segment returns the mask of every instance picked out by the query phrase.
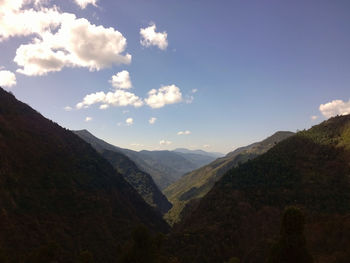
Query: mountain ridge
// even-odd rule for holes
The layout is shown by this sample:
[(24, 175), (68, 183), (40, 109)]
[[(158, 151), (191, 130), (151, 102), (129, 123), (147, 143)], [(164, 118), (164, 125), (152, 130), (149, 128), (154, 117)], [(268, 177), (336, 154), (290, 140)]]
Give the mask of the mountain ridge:
[(190, 171), (194, 170), (215, 159), (209, 156), (204, 156), (196, 154), (189, 154), (165, 150), (161, 151), (151, 151), (145, 150), (139, 151), (135, 151), (118, 147), (110, 144), (96, 137), (87, 131), (84, 131), (75, 131), (82, 134), (94, 147), (100, 151), (104, 148), (110, 150), (119, 152), (126, 155), (129, 158), (137, 165), (140, 170), (150, 175), (160, 190), (163, 190), (165, 187), (179, 179), (182, 175)]
[(284, 208), (291, 205), (298, 207), (305, 213), (306, 217), (305, 235), (309, 250), (316, 262), (323, 263), (349, 262), (350, 228), (350, 115), (332, 118), (317, 125), (306, 131), (302, 131), (282, 141), (263, 154), (227, 172), (215, 185), (205, 197), (198, 202), (192, 210), (176, 228), (172, 235), (170, 242), (174, 255), (178, 255), (182, 262), (222, 262), (234, 257), (246, 262), (264, 262), (272, 245), (272, 240), (277, 238), (279, 234), (280, 219)]
[(166, 219), (171, 225), (180, 221), (182, 217), (182, 211), (189, 201), (201, 198), (207, 194), (214, 185), (221, 177), (225, 173), (230, 169), (255, 157), (267, 151), (277, 143), (293, 135), (294, 133), (286, 131), (279, 131), (274, 133), (274, 134), (259, 142), (253, 143), (247, 146), (241, 147), (229, 153), (224, 157), (219, 158), (212, 162), (198, 169), (188, 173), (171, 185), (167, 187), (164, 191), (165, 194), (172, 203), (174, 207), (165, 216)]
[(81, 250), (87, 250), (94, 255), (96, 262), (113, 262), (124, 245), (131, 237), (132, 230), (140, 224), (144, 224), (155, 232), (168, 232), (168, 226), (162, 219), (160, 214), (150, 207), (110, 164), (95, 151), (90, 145), (68, 130), (45, 118), (39, 113), (27, 105), (19, 101), (11, 94), (0, 88), (0, 233), (0, 243), (1, 257), (5, 254), (15, 262), (27, 261), (28, 258), (48, 249), (54, 254), (54, 261), (61, 262), (75, 262)]
[(84, 140), (92, 145), (104, 158), (108, 160), (117, 171), (122, 174), (127, 181), (132, 185), (148, 204), (156, 208), (163, 214), (167, 212), (172, 206), (171, 204), (155, 184), (152, 178), (149, 174), (144, 172), (140, 170), (137, 166), (130, 158), (123, 154), (123, 150), (120, 148), (107, 143), (100, 139), (96, 137), (87, 130), (83, 130), (79, 131), (72, 131)]

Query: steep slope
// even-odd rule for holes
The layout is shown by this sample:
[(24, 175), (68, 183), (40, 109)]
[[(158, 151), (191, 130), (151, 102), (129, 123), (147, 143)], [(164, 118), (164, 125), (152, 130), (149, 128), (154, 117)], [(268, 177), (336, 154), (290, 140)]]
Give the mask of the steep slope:
[(170, 224), (178, 223), (183, 216), (183, 210), (189, 201), (201, 198), (210, 191), (210, 190), (214, 185), (227, 171), (241, 163), (243, 163), (260, 155), (265, 152), (266, 152), (279, 142), (293, 135), (295, 133), (279, 131), (261, 142), (254, 143), (248, 146), (241, 147), (223, 157), (218, 159), (207, 165), (191, 172), (185, 175), (177, 181), (165, 189), (164, 193), (173, 204), (173, 208), (168, 213), (165, 217)]
[(240, 258), (242, 262), (264, 262), (271, 245), (271, 240), (278, 235), (281, 213), (286, 206), (293, 205), (301, 208), (306, 215), (306, 236), (308, 247), (316, 262), (326, 263), (350, 262), (350, 178), (350, 115), (332, 118), (314, 127), (307, 131), (303, 131), (281, 142), (264, 154), (229, 171), (200, 202), (173, 235), (171, 246), (174, 253), (180, 257), (183, 262), (222, 262), (232, 257)]
[(116, 147), (105, 142), (93, 136), (92, 134), (85, 130), (75, 131), (73, 132), (92, 145), (103, 157), (107, 159), (118, 172), (123, 175), (127, 182), (131, 184), (143, 198), (148, 204), (154, 207), (159, 210), (162, 214), (166, 213), (172, 206), (170, 202), (167, 199), (161, 192), (155, 184), (153, 180), (150, 175), (140, 170), (134, 162), (130, 160), (127, 156), (122, 153), (120, 148)]
[(210, 162), (214, 158), (195, 154), (186, 154), (170, 151), (142, 151), (138, 152), (131, 150), (118, 147), (110, 144), (96, 137), (90, 133), (84, 130), (80, 131), (75, 131), (75, 133), (82, 137), (86, 141), (91, 144), (94, 148), (100, 152), (107, 150), (121, 153), (125, 155), (136, 164), (139, 169), (150, 175), (156, 184), (161, 190), (177, 180), (184, 174), (198, 168), (204, 164)]
[[(103, 158), (87, 143), (71, 132), (46, 119), (37, 112), (0, 88), (0, 234), (0, 253), (2, 258), (9, 257), (12, 262), (32, 262), (27, 258), (36, 258), (34, 262), (76, 262), (79, 253), (84, 250), (90, 251), (94, 256), (96, 262), (114, 262), (125, 243), (130, 237), (132, 230), (140, 224), (144, 224), (154, 231), (167, 231), (168, 227), (159, 214), (154, 211), (107, 161)], [(46, 255), (55, 257), (49, 260), (37, 259)]]

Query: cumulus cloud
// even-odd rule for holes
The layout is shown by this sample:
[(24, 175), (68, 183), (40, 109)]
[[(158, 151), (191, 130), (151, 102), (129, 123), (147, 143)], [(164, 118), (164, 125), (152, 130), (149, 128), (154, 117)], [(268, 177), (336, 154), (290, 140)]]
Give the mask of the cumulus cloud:
[(14, 73), (10, 71), (6, 70), (0, 70), (0, 86), (3, 87), (7, 87), (9, 88), (15, 85), (16, 85), (16, 77)]
[(110, 92), (106, 93), (101, 91), (101, 92), (92, 93), (85, 96), (82, 102), (80, 102), (76, 105), (77, 109), (87, 108), (92, 105), (95, 104), (101, 103), (100, 109), (106, 109), (107, 105), (116, 106), (128, 106), (130, 105), (136, 107), (140, 107), (143, 105), (143, 101), (137, 96), (131, 92), (127, 92), (123, 90), (117, 90), (114, 92)]
[(113, 76), (112, 77), (110, 81), (111, 85), (117, 89), (130, 89), (132, 86), (132, 84), (130, 79), (130, 75), (128, 71), (125, 70), (118, 73)]
[(313, 121), (318, 119), (318, 116), (314, 115), (310, 117), (312, 119), (310, 120), (314, 120)]
[(110, 106), (129, 106), (140, 107), (144, 104), (143, 100), (134, 94), (134, 93), (122, 90), (127, 88), (131, 88), (131, 83), (130, 79), (129, 72), (125, 71), (122, 71), (113, 76), (110, 82), (115, 87), (115, 91), (111, 91), (106, 93), (102, 91), (86, 95), (83, 99), (83, 101), (79, 102), (76, 106), (77, 109), (87, 108), (94, 104), (101, 104), (99, 108), (102, 109), (106, 109)]
[(127, 118), (125, 122), (126, 124), (126, 125), (130, 126), (133, 125), (134, 121), (133, 118)]
[(149, 120), (149, 124), (154, 124), (156, 122), (157, 118), (153, 117), (152, 116)]
[(166, 105), (167, 104), (172, 104), (177, 103), (182, 101), (182, 94), (180, 90), (177, 86), (173, 85), (169, 85), (171, 86), (164, 86), (157, 90), (156, 89), (152, 89), (152, 90), (148, 92), (148, 98), (145, 99), (146, 104), (153, 108), (160, 108)]
[(184, 131), (180, 131), (176, 134), (179, 135), (189, 135), (192, 133), (188, 130)]
[[(14, 61), (21, 68), (17, 71), (28, 76), (42, 75), (61, 70), (65, 67), (84, 67), (90, 70), (99, 70), (117, 64), (130, 64), (132, 55), (125, 53), (127, 43), (125, 37), (118, 31), (111, 27), (107, 28), (100, 26), (93, 25), (87, 20), (83, 18), (78, 19), (74, 14), (61, 12), (56, 6), (49, 8), (43, 6), (48, 1), (42, 0), (2, 0), (0, 3), (0, 41), (17, 36), (29, 36), (33, 38), (30, 43), (21, 45), (16, 51), (16, 55)], [(82, 2), (90, 2), (86, 0)]]
[(171, 141), (163, 140), (162, 140), (158, 143), (161, 145), (169, 145), (173, 143)]
[(85, 122), (88, 122), (92, 121), (92, 117), (86, 117), (85, 120)]
[(156, 32), (156, 26), (153, 22), (149, 27), (140, 29), (141, 41), (140, 40), (141, 45), (146, 46), (144, 47), (156, 46), (162, 50), (166, 49), (168, 45), (167, 37), (167, 33), (165, 31), (163, 32)]
[(79, 8), (85, 9), (87, 6), (88, 5), (90, 4), (96, 6), (96, 4), (97, 0), (75, 0), (75, 3), (81, 7)]
[[(34, 1), (32, 0), (2, 0), (0, 3), (0, 42), (11, 37), (19, 36), (40, 35), (47, 31), (56, 30), (62, 22), (70, 17), (75, 17), (75, 14), (64, 13), (60, 13), (56, 7), (50, 8), (46, 8), (42, 6), (47, 1), (39, 0)], [(25, 5), (27, 9), (22, 9)]]
[(63, 22), (57, 33), (53, 33), (47, 32), (41, 35), (41, 38), (35, 38), (33, 43), (22, 45), (17, 49), (14, 61), (22, 68), (17, 71), (28, 76), (38, 75), (44, 75), (50, 72), (59, 71), (66, 67), (87, 67), (90, 71), (99, 70), (117, 64), (129, 64), (131, 61), (131, 54), (122, 55), (126, 47), (126, 40), (121, 33), (111, 28), (106, 28), (94, 25), (85, 19), (78, 19), (70, 17)]
[(319, 109), (323, 116), (324, 116), (327, 118), (329, 118), (338, 115), (343, 115), (350, 114), (350, 100), (346, 102), (345, 100), (345, 102), (341, 100), (334, 100), (325, 104), (321, 104), (319, 107)]

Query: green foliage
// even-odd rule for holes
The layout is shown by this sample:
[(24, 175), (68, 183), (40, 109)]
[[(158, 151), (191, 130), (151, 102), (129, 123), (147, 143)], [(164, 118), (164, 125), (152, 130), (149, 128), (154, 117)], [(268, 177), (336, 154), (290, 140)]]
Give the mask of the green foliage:
[[(1, 225), (0, 246), (4, 248), (12, 262), (49, 262), (53, 260), (62, 263), (71, 263), (77, 261), (81, 247), (88, 248), (94, 256), (96, 262), (111, 262), (116, 259), (117, 250), (128, 240), (131, 229), (142, 223), (150, 227), (152, 231), (168, 231), (168, 226), (154, 209), (147, 205), (138, 194), (109, 163), (87, 143), (73, 133), (46, 119), (27, 105), (18, 101), (15, 97), (0, 89), (0, 218)], [(59, 254), (52, 245), (47, 245), (48, 240), (55, 240), (59, 246)]]
[(281, 235), (279, 241), (272, 247), (267, 263), (312, 263), (313, 259), (309, 253), (306, 247), (306, 243), (304, 235), (304, 221), (305, 221), (303, 213), (299, 209), (295, 207), (290, 207), (285, 210), (282, 221), (281, 231)]
[(218, 180), (227, 172), (234, 167), (236, 167), (266, 152), (273, 147), (277, 143), (293, 135), (293, 132), (276, 132), (276, 133), (262, 141), (248, 146), (239, 148), (223, 157), (216, 160), (205, 166), (191, 172), (183, 176), (182, 178), (166, 188), (163, 192), (173, 204), (172, 208), (164, 217), (169, 224), (179, 223), (189, 206), (187, 204), (192, 200), (201, 198), (207, 194)]

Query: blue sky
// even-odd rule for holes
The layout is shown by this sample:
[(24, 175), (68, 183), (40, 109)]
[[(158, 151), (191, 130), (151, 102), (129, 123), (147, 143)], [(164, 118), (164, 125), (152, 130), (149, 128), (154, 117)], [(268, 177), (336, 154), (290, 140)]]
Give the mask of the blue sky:
[[(73, 0), (57, 1), (3, 0), (0, 4), (0, 84), (48, 118), (69, 129), (87, 129), (99, 137), (118, 146), (137, 150), (146, 149), (171, 149), (182, 147), (227, 153), (237, 147), (263, 139), (278, 130), (295, 130), (308, 128), (333, 115), (350, 113), (350, 2), (346, 0), (328, 1), (233, 0), (209, 1), (128, 0), (123, 1), (107, 0), (80, 0), (80, 4), (87, 2), (85, 9)], [(103, 96), (117, 91), (142, 104), (123, 106), (114, 105), (104, 97), (104, 102), (97, 102), (96, 93), (103, 92)], [(127, 70), (131, 85), (127, 88), (113, 87), (110, 81), (113, 75)], [(50, 11), (54, 13), (51, 24), (45, 19), (48, 26), (34, 31), (35, 21)], [(144, 37), (139, 33), (142, 28), (152, 30), (152, 25), (156, 26), (154, 32), (158, 38), (154, 39), (149, 34)], [(94, 103), (76, 107), (88, 94), (94, 94)], [(30, 19), (23, 14), (30, 9), (36, 19)], [(149, 91), (153, 90), (157, 104), (151, 103)], [(21, 44), (30, 51), (20, 53)], [(112, 43), (123, 47), (112, 46), (112, 51), (106, 47)], [(104, 104), (110, 106), (102, 111), (99, 107)], [(40, 68), (33, 69), (33, 65), (40, 62)], [(152, 117), (157, 119), (153, 124), (148, 123)], [(109, 52), (122, 56), (113, 58)], [(24, 23), (12, 24), (25, 18)], [(5, 15), (11, 13), (14, 20)], [(59, 29), (65, 32), (58, 36)], [(92, 52), (96, 48), (102, 52)]]

